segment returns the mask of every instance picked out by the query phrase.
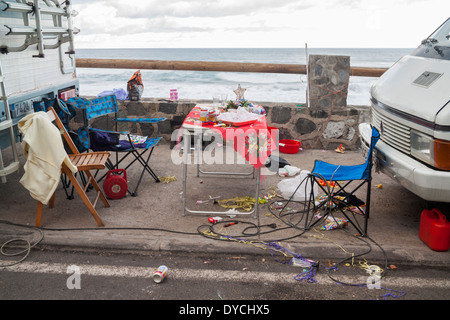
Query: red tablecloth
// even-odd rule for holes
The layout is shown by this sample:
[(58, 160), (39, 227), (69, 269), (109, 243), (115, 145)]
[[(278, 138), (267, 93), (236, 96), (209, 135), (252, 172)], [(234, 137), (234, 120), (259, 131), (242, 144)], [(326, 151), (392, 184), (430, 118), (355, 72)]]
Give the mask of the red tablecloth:
[(200, 120), (200, 107), (194, 107), (185, 119), (183, 123), (183, 128), (194, 129), (192, 128), (210, 129), (220, 133), (225, 143), (232, 144), (235, 151), (245, 158), (247, 162), (248, 162), (256, 168), (263, 166), (270, 155), (272, 151), (276, 149), (276, 145), (267, 127), (266, 117), (262, 116), (258, 121), (250, 125), (238, 126), (216, 127), (217, 123), (209, 122), (203, 124)]

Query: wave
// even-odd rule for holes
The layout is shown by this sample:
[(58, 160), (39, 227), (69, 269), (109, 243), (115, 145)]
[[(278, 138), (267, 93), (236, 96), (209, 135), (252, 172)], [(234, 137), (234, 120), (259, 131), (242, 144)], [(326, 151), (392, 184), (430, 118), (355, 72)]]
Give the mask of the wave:
[[(144, 87), (143, 96), (147, 98), (169, 98), (170, 89), (178, 89), (179, 99), (210, 99), (217, 94), (227, 94), (229, 99), (235, 99), (234, 91), (239, 84), (246, 89), (245, 98), (256, 102), (260, 101), (305, 103), (306, 99), (307, 75), (250, 73), (194, 71), (148, 70), (141, 70)], [(111, 59), (125, 57), (132, 59), (163, 60), (208, 61), (280, 63), (290, 63), (305, 64), (306, 58), (304, 50), (300, 49), (94, 49), (88, 50), (79, 49), (76, 57), (89, 58), (107, 58)], [(80, 94), (94, 96), (103, 91), (121, 88), (125, 89), (128, 81), (136, 70), (122, 69), (99, 69), (77, 68), (77, 76), (80, 82)], [(411, 49), (309, 49), (309, 54), (347, 55), (351, 57), (351, 66), (389, 67), (402, 56), (411, 52)], [(370, 89), (376, 78), (358, 77), (350, 77), (347, 101), (349, 105), (370, 105)]]
[[(205, 74), (205, 72), (189, 72), (185, 74), (173, 74), (169, 72), (156, 72), (150, 78), (143, 73), (144, 92), (142, 97), (151, 98), (169, 98), (170, 89), (177, 89), (180, 99), (212, 99), (214, 95), (226, 94), (230, 100), (235, 98), (234, 90), (240, 85), (245, 89), (245, 98), (254, 101), (288, 102), (301, 103), (306, 102), (306, 90), (307, 86), (306, 77), (293, 76), (289, 77), (277, 76), (270, 77), (266, 76), (240, 75), (236, 76), (220, 74)], [(103, 72), (98, 74), (91, 72), (86, 73), (80, 72), (78, 76), (80, 83), (80, 95), (95, 96), (103, 91), (121, 88), (125, 89), (130, 76), (128, 72), (120, 73), (115, 72), (111, 74)], [(370, 105), (370, 88), (374, 80), (369, 78), (352, 77), (349, 84), (348, 95), (348, 105)]]

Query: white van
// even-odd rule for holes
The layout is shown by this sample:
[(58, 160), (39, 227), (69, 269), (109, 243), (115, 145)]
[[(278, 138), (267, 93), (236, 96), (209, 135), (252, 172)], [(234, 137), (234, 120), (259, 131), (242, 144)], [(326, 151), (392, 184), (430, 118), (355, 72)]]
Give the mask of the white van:
[[(382, 172), (400, 183), (404, 187), (425, 200), (432, 202), (450, 202), (450, 18), (418, 46), (414, 52), (402, 58), (383, 74), (371, 88), (371, 107), (372, 125), (380, 131), (381, 137), (375, 148), (376, 157), (374, 158), (376, 166)], [(359, 126), (362, 145), (367, 146), (371, 133), (369, 124), (365, 123)]]
[[(78, 95), (79, 89), (79, 81), (76, 76), (76, 70), (72, 36), (80, 30), (72, 26), (72, 17), (74, 13), (71, 9), (69, 1), (54, 0), (46, 1), (11, 1), (1, 0), (0, 5), (0, 180), (6, 183), (6, 175), (13, 173), (19, 168), (17, 152), (15, 142), (19, 140), (19, 135), (17, 124), (26, 114), (33, 112), (33, 101), (40, 101), (44, 98), (52, 99), (56, 97), (64, 99)], [(8, 165), (3, 163), (2, 151), (11, 147), (15, 156), (14, 161)]]

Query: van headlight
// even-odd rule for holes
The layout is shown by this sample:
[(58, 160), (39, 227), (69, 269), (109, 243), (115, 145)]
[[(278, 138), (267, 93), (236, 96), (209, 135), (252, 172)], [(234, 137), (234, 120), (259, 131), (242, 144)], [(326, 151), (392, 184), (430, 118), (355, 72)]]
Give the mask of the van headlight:
[(411, 145), (411, 154), (418, 159), (439, 169), (444, 170), (450, 170), (450, 142), (443, 140), (435, 139), (432, 137), (411, 129), (410, 139)]

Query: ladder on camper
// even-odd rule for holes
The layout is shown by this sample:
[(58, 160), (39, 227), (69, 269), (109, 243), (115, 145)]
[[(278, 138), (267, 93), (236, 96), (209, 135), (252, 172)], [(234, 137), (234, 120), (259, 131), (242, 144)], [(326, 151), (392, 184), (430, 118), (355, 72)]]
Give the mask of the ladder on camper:
[(1, 96), (1, 100), (3, 100), (6, 119), (5, 121), (0, 122), (0, 131), (8, 130), (10, 137), (11, 147), (14, 159), (9, 165), (5, 167), (2, 154), (2, 150), (0, 150), (0, 177), (2, 182), (7, 183), (6, 176), (16, 171), (19, 172), (20, 167), (19, 158), (16, 145), (16, 139), (14, 133), (13, 120), (12, 122), (6, 90), (3, 72), (1, 62), (0, 65), (0, 78)]
[[(69, 0), (64, 1), (65, 7), (62, 7), (57, 0), (33, 0), (33, 2), (18, 2), (1, 0), (6, 6), (5, 11), (23, 13), (23, 26), (4, 25), (10, 31), (5, 35), (25, 35), (25, 40), (22, 45), (15, 47), (8, 47), (6, 46), (0, 47), (0, 53), (5, 54), (11, 52), (18, 52), (26, 50), (29, 46), (37, 44), (39, 54), (32, 57), (44, 58), (44, 49), (54, 49), (59, 47), (64, 43), (69, 42), (69, 48), (66, 54), (74, 54), (74, 44), (73, 39), (75, 34), (79, 33), (79, 29), (73, 27), (71, 17), (78, 13), (72, 12)], [(49, 15), (53, 21), (53, 26), (44, 25), (43, 15)], [(44, 40), (57, 38), (57, 42), (50, 44), (44, 44)], [(63, 18), (67, 18), (67, 23), (64, 23)], [(32, 24), (32, 16), (36, 20)]]

